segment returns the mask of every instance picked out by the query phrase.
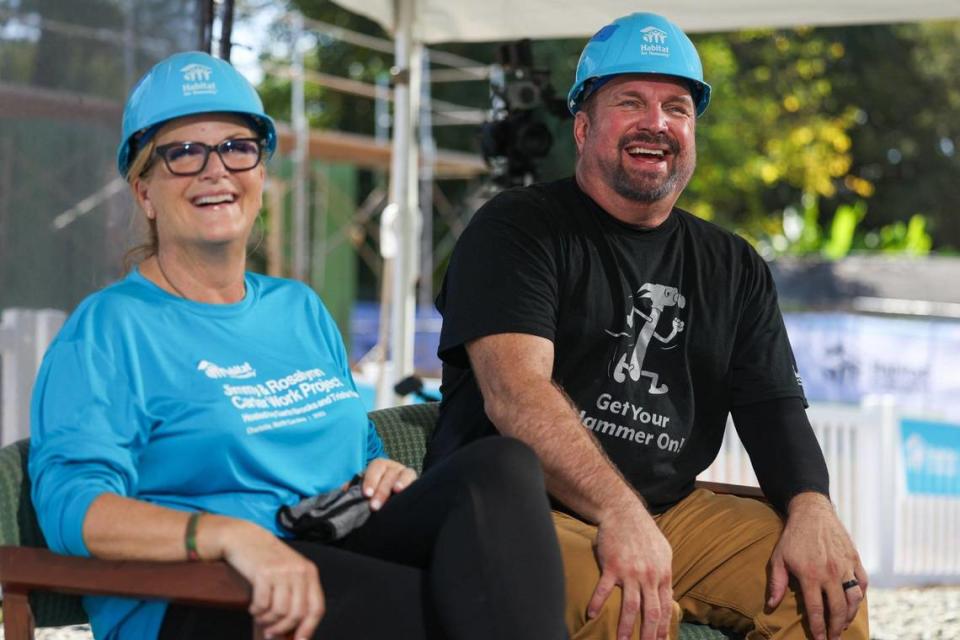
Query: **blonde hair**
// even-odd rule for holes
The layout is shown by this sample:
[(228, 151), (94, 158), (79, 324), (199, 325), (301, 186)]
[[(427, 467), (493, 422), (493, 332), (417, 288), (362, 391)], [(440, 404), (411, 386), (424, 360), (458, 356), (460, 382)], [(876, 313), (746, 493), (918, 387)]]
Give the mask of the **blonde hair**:
[[(135, 218), (135, 224), (138, 219), (146, 222), (146, 240), (126, 251), (123, 257), (123, 273), (129, 272), (134, 266), (139, 264), (144, 260), (157, 254), (159, 243), (155, 219), (144, 216), (143, 218)], [(156, 146), (155, 137), (151, 137), (137, 152), (129, 166), (126, 176), (126, 180), (130, 185), (134, 185), (135, 181), (144, 177), (151, 167), (150, 163), (153, 157)]]

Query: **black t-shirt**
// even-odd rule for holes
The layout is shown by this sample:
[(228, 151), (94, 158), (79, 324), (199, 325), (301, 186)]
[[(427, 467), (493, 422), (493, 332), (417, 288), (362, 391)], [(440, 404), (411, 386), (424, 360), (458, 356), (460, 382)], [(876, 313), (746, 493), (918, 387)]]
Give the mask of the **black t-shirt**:
[(436, 304), (444, 317), (438, 353), (443, 361), (443, 396), (439, 422), (428, 449), (427, 466), (472, 440), (496, 432), (483, 410), (483, 402), (465, 351), (465, 343), (486, 335), (515, 332), (537, 335), (555, 342), (554, 378), (576, 404), (582, 424), (592, 431), (612, 461), (643, 496), (652, 512), (661, 512), (691, 492), (694, 478), (716, 458), (731, 408), (771, 399), (803, 396), (770, 272), (760, 256), (741, 238), (677, 208), (661, 226), (646, 231), (617, 221), (580, 190), (573, 178), (501, 193), (481, 208), (462, 235), (453, 254)]

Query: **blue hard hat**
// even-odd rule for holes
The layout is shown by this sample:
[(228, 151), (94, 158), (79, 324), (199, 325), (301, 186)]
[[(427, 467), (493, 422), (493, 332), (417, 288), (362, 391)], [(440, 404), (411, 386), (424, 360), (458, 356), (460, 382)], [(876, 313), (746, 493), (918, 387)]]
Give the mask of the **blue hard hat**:
[(252, 85), (229, 63), (203, 52), (194, 51), (174, 54), (158, 63), (141, 78), (131, 92), (124, 107), (121, 140), (117, 154), (117, 167), (124, 178), (137, 148), (150, 139), (164, 122), (181, 116), (217, 112), (235, 113), (250, 118), (254, 127), (263, 135), (268, 158), (276, 150), (277, 139), (274, 121), (265, 113), (261, 99)]
[(588, 42), (579, 59), (574, 83), (568, 94), (567, 103), (571, 113), (576, 114), (584, 100), (606, 82), (619, 74), (644, 73), (672, 76), (689, 81), (698, 117), (704, 112), (709, 104), (711, 88), (703, 79), (702, 65), (695, 47), (685, 33), (676, 25), (662, 16), (651, 13), (635, 13), (618, 19), (600, 29)]

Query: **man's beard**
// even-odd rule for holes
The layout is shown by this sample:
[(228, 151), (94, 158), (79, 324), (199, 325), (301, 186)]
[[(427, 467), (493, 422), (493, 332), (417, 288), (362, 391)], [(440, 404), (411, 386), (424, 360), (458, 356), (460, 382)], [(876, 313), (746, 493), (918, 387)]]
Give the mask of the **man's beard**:
[(619, 146), (621, 150), (637, 142), (668, 146), (670, 154), (676, 159), (665, 178), (642, 172), (629, 173), (619, 156), (613, 168), (607, 167), (611, 186), (617, 194), (627, 199), (642, 203), (654, 203), (683, 189), (693, 174), (696, 162), (695, 150), (691, 149), (682, 153), (676, 140), (664, 134), (654, 135), (642, 134), (638, 136), (623, 137)]

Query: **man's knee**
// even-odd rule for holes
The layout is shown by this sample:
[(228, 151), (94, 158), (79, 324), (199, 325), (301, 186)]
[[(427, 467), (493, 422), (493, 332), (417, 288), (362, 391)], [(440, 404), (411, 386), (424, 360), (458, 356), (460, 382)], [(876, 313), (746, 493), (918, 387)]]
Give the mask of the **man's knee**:
[[(570, 640), (610, 640), (618, 637), (617, 632), (619, 626), (622, 601), (622, 589), (618, 586), (613, 589), (599, 612), (592, 619), (586, 616), (586, 607), (592, 594), (592, 587), (584, 603), (582, 598), (576, 605), (576, 611), (568, 610), (572, 603), (568, 600), (567, 605), (568, 609), (566, 614), (568, 631), (570, 635)], [(682, 615), (682, 611), (678, 602), (672, 602), (671, 618), (669, 626), (668, 639), (675, 640), (679, 638), (679, 626)], [(638, 615), (630, 639), (639, 640), (642, 621), (642, 615)], [(568, 597), (570, 592), (568, 587)]]
[[(565, 584), (565, 620), (571, 640), (608, 640), (617, 636), (622, 600), (622, 591), (619, 586), (613, 589), (599, 612), (592, 618), (587, 615), (587, 610), (600, 576), (600, 570), (594, 550), (596, 528), (566, 515), (555, 512), (553, 516), (563, 560)], [(669, 636), (671, 640), (678, 637), (681, 608), (674, 601)], [(638, 639), (641, 620), (639, 615), (631, 639)]]

